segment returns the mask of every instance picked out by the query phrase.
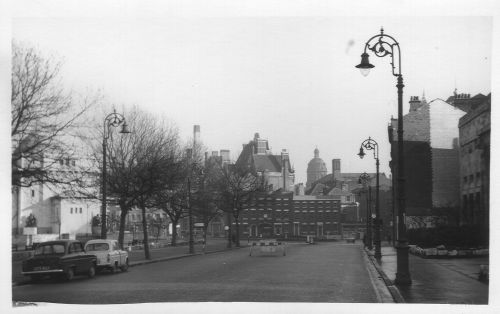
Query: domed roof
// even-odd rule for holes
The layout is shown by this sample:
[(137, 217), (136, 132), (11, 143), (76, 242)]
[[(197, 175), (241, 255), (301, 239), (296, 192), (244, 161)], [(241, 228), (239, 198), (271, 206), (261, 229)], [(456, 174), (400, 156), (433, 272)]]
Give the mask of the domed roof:
[(319, 150), (316, 148), (314, 151), (314, 155), (315, 157), (309, 161), (307, 171), (309, 173), (320, 172), (324, 172), (326, 175), (327, 170), (325, 162), (319, 157)]

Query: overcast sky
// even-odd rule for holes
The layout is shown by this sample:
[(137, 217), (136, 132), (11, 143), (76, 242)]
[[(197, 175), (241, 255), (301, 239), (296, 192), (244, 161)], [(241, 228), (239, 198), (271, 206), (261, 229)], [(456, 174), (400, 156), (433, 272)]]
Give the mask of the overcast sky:
[[(331, 173), (331, 158), (341, 158), (343, 172), (375, 172), (375, 163), (372, 158), (359, 159), (356, 155), (361, 142), (370, 135), (380, 144), (381, 171), (388, 172), (389, 152), (386, 129), (391, 116), (397, 117), (396, 77), (392, 77), (389, 58), (370, 57), (376, 67), (364, 78), (354, 66), (359, 64), (366, 40), (379, 33), (381, 26), (401, 44), (402, 72), (405, 80), (404, 101), (406, 114), (410, 96), (421, 96), (424, 91), (428, 101), (437, 98), (447, 99), (456, 87), (458, 93), (489, 94), (492, 86), (499, 85), (498, 74), (492, 76), (492, 33), (498, 38), (498, 6), (493, 0), (475, 1), (412, 1), (373, 0), (368, 7), (363, 1), (286, 0), (218, 1), (134, 1), (19, 0), (7, 9), (0, 2), (0, 67), (2, 103), (9, 104), (10, 60), (9, 46), (11, 37), (38, 48), (42, 53), (64, 59), (62, 77), (67, 88), (83, 94), (88, 88), (102, 90), (107, 102), (118, 107), (137, 105), (151, 112), (164, 115), (175, 121), (184, 140), (191, 137), (193, 124), (201, 124), (201, 138), (211, 150), (230, 149), (234, 159), (256, 131), (268, 140), (275, 154), (287, 148), (296, 170), (296, 182), (305, 182), (307, 165), (316, 146)], [(3, 150), (3, 186), (9, 187), (9, 150)], [(3, 140), (9, 144), (8, 115), (1, 115)], [(5, 221), (9, 221), (10, 211), (3, 211)], [(5, 189), (5, 200), (10, 197), (10, 189)], [(499, 56), (498, 42), (493, 47)], [(497, 187), (493, 179), (492, 191)]]
[(380, 148), (381, 171), (388, 172), (389, 152), (387, 125), (392, 115), (397, 116), (396, 78), (391, 75), (390, 58), (370, 58), (375, 67), (368, 77), (363, 77), (354, 66), (359, 63), (365, 42), (384, 27), (385, 32), (399, 41), (402, 53), (402, 71), (405, 82), (404, 96), (405, 110), (410, 96), (425, 94), (427, 100), (450, 97), (456, 87), (459, 93), (490, 93), (492, 19), (485, 17), (422, 17), (406, 18), (304, 17), (199, 17), (177, 18), (143, 17), (70, 18), (49, 16), (44, 18), (17, 18), (13, 20), (12, 35), (14, 39), (39, 48), (41, 52), (64, 60), (62, 75), (64, 84), (76, 91), (83, 91), (87, 88), (101, 89), (108, 101), (120, 107), (136, 104), (149, 111), (167, 116), (176, 123), (185, 139), (190, 137), (194, 123), (201, 125), (201, 138), (211, 150), (230, 149), (233, 158), (237, 158), (243, 144), (252, 139), (255, 131), (268, 140), (274, 154), (287, 148), (296, 171), (296, 182), (305, 182), (307, 165), (316, 146), (331, 173), (331, 158), (341, 158), (343, 172), (374, 172), (375, 164), (371, 157), (361, 160), (356, 156), (361, 142), (369, 136), (378, 141)]

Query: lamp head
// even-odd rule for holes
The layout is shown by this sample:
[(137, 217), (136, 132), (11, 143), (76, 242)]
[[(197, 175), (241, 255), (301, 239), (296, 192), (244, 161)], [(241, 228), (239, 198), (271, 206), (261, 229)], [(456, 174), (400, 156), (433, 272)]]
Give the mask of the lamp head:
[(360, 147), (360, 152), (359, 150), (358, 156), (362, 159), (365, 155), (363, 148), (364, 147)]
[(122, 128), (120, 132), (118, 133), (127, 134), (131, 133), (131, 132), (128, 127), (128, 124), (126, 122), (125, 120), (122, 125)]
[(365, 51), (361, 56), (361, 62), (360, 64), (355, 66), (356, 68), (360, 69), (361, 73), (363, 76), (367, 76), (369, 73), (370, 69), (374, 67), (374, 65), (370, 64), (369, 61), (369, 56)]

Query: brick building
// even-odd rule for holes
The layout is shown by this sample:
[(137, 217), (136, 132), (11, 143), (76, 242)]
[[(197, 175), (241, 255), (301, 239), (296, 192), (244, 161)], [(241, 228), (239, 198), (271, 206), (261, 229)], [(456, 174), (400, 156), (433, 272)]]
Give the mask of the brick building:
[[(418, 96), (411, 96), (410, 101), (410, 111), (403, 117), (404, 133), (405, 180), (406, 222), (409, 228), (424, 227), (430, 227), (440, 223), (457, 223), (460, 201), (458, 139), (458, 121), (465, 114), (463, 110), (440, 99), (436, 99), (428, 103), (423, 96), (421, 101)], [(397, 178), (398, 164), (397, 119), (392, 119), (388, 128), (389, 140), (391, 144), (391, 170), (394, 178)], [(397, 195), (397, 180), (394, 180), (395, 195)]]
[(459, 123), (460, 177), (460, 187), (461, 203), (460, 224), (473, 224), (487, 226), (489, 225), (489, 214), (490, 148), (491, 116), (491, 93), (487, 96), (479, 94), (471, 98), (459, 98), (454, 101), (463, 106), (467, 106), (469, 109), (468, 113), (460, 119)]
[(240, 233), (245, 237), (288, 237), (312, 235), (318, 237), (325, 237), (337, 235), (341, 234), (340, 213), (340, 201), (328, 197), (318, 198), (314, 196), (299, 196), (295, 195), (291, 192), (285, 193), (276, 192), (268, 194), (263, 194), (255, 198), (254, 202), (246, 209), (242, 211), (240, 218)]

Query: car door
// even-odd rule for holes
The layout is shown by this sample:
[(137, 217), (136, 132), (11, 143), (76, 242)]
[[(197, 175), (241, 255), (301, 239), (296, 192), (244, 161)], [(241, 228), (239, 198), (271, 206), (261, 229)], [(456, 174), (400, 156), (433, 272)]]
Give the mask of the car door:
[(74, 242), (70, 244), (69, 251), (72, 256), (72, 259), (74, 263), (75, 267), (75, 273), (82, 273), (87, 271), (87, 265), (82, 244), (79, 242)]
[(115, 241), (111, 241), (110, 246), (111, 263), (114, 264), (116, 263), (114, 262), (118, 262), (118, 266), (120, 266), (120, 253), (118, 249), (118, 242), (114, 240)]

